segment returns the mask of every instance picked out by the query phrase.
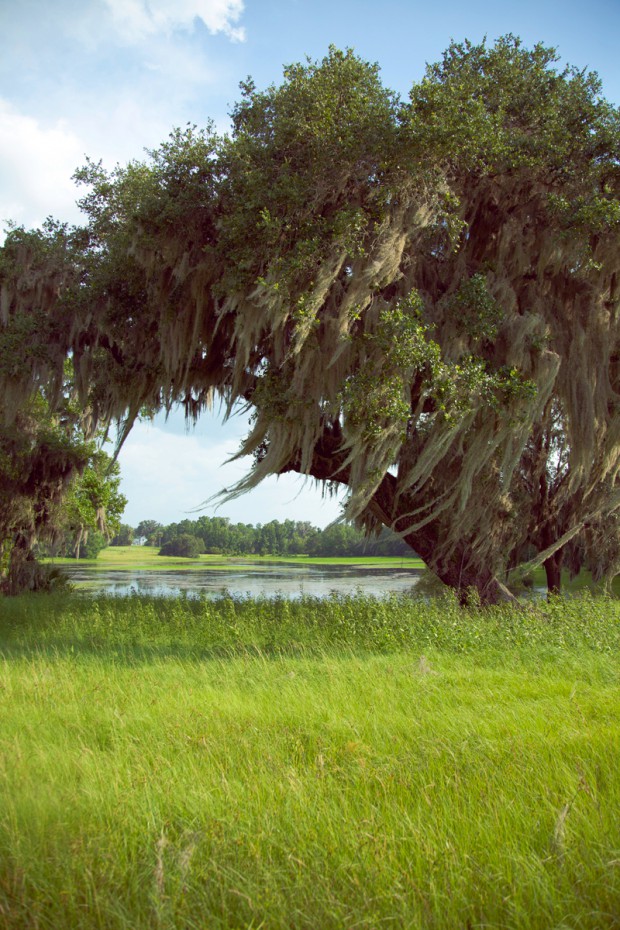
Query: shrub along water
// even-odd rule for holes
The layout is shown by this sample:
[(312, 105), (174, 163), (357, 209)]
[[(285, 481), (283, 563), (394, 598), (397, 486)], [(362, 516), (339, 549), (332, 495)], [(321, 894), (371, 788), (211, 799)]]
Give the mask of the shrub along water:
[(587, 597), (537, 604), (527, 609), (462, 610), (450, 599), (436, 603), (340, 596), (327, 601), (80, 598), (59, 596), (5, 599), (0, 605), (0, 703), (0, 926), (84, 928), (225, 928), (460, 927), (545, 928), (567, 924), (582, 928), (617, 928), (620, 909), (620, 778), (616, 761), (620, 750), (620, 605)]

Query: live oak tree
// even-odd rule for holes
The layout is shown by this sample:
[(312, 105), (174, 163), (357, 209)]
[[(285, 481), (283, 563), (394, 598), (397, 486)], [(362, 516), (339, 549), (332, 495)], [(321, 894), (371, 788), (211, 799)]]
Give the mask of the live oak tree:
[[(90, 218), (82, 230), (53, 226), (39, 235), (15, 231), (6, 243), (2, 265), (2, 318), (5, 332), (42, 330), (47, 340), (30, 342), (20, 371), (2, 381), (9, 417), (12, 397), (58, 382), (58, 372), (68, 355), (92, 422), (120, 418), (125, 435), (143, 405), (155, 410), (181, 401), (192, 418), (219, 396), (229, 414), (239, 403), (252, 410), (253, 423), (239, 454), (254, 456), (251, 472), (230, 494), (240, 494), (269, 474), (297, 471), (327, 484), (347, 486), (346, 515), (371, 530), (391, 526), (462, 598), (473, 587), (485, 603), (508, 596), (499, 580), (515, 548), (530, 542), (544, 563), (580, 536), (592, 547), (608, 527), (615, 534), (620, 456), (618, 289), (620, 254), (620, 114), (603, 97), (597, 76), (569, 68), (558, 71), (556, 52), (539, 44), (529, 51), (510, 35), (492, 45), (452, 44), (439, 64), (429, 66), (405, 104), (381, 84), (377, 67), (333, 48), (322, 61), (288, 66), (281, 84), (260, 92), (249, 79), (232, 114), (233, 133), (221, 139), (211, 129), (178, 131), (146, 161), (107, 173), (91, 162), (76, 175), (89, 189), (81, 204)], [(552, 408), (560, 411), (565, 475), (549, 489), (559, 521), (536, 509), (524, 489), (543, 466), (545, 444), (534, 454)], [(551, 446), (544, 467), (555, 468)]]
[(120, 467), (98, 444), (90, 444), (88, 461), (80, 475), (75, 477), (63, 498), (54, 517), (55, 531), (64, 538), (71, 556), (79, 559), (91, 533), (98, 532), (102, 535), (99, 545), (104, 546), (112, 539), (120, 528), (120, 523), (127, 501), (124, 495), (120, 493)]
[[(115, 473), (110, 459), (87, 434), (92, 431), (88, 412), (79, 403), (75, 389), (72, 365), (66, 360), (57, 367), (50, 365), (50, 353), (55, 352), (56, 331), (35, 300), (28, 303), (28, 312), (10, 316), (4, 287), (0, 307), (4, 321), (0, 329), (0, 378), (3, 384), (0, 425), (0, 592), (9, 594), (46, 588), (54, 581), (54, 575), (35, 558), (36, 543), (56, 544), (69, 532), (75, 531), (78, 551), (85, 532), (92, 528), (113, 528), (126, 501), (118, 492), (118, 466)], [(27, 249), (33, 278), (45, 279), (44, 287), (48, 287), (49, 256), (56, 251), (59, 238), (55, 227), (50, 223), (42, 235), (14, 232), (0, 256), (0, 272), (5, 274), (15, 263), (14, 248)], [(30, 365), (39, 369), (29, 389), (23, 384), (23, 368)], [(22, 278), (28, 273), (24, 267), (19, 267)]]
[(42, 395), (35, 395), (19, 406), (10, 424), (0, 425), (0, 592), (8, 593), (45, 588), (49, 582), (49, 572), (36, 561), (33, 550), (36, 541), (53, 538), (58, 527), (55, 518), (60, 504), (76, 476), (85, 468), (89, 455), (89, 446), (58, 418), (52, 416)]
[(70, 411), (65, 418), (51, 412), (44, 398), (39, 393), (22, 404), (12, 423), (0, 428), (0, 592), (9, 593), (47, 588), (54, 577), (35, 557), (35, 546), (42, 543), (56, 551), (66, 549), (78, 559), (90, 532), (99, 530), (106, 540), (118, 527), (126, 499), (119, 492), (120, 470), (94, 441), (86, 441)]

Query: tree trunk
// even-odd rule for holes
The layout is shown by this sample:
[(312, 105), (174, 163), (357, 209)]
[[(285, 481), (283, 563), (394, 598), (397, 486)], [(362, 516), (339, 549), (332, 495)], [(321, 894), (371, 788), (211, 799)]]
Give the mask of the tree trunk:
[(11, 596), (30, 591), (35, 591), (39, 587), (40, 581), (41, 567), (35, 558), (29, 541), (23, 536), (19, 535), (16, 539), (10, 554), (8, 572), (1, 585), (1, 592)]
[[(439, 531), (437, 524), (432, 522), (420, 528), (408, 532), (407, 521), (411, 525), (414, 520), (394, 513), (396, 497), (396, 477), (387, 472), (368, 505), (368, 510), (377, 521), (401, 534), (404, 540), (439, 578), (445, 584), (455, 590), (460, 603), (465, 606), (472, 601), (472, 591), (476, 592), (475, 598), (482, 605), (519, 602), (488, 567), (474, 564), (465, 541), (460, 551), (449, 561), (438, 560), (435, 554), (438, 549)], [(309, 473), (314, 478), (348, 485), (350, 471), (346, 463), (346, 455), (342, 451), (342, 440), (339, 428), (331, 429), (327, 426), (323, 435), (316, 445)], [(406, 495), (401, 495), (399, 509), (404, 515), (416, 510)], [(295, 459), (282, 468), (282, 472), (292, 471), (303, 473), (299, 460)]]
[(471, 561), (464, 545), (461, 552), (448, 561), (436, 559), (435, 553), (437, 546), (437, 537), (435, 528), (431, 524), (415, 532), (404, 535), (404, 540), (423, 560), (429, 569), (434, 572), (443, 583), (454, 590), (461, 605), (466, 606), (476, 600), (482, 605), (491, 605), (503, 603), (517, 603), (516, 598), (492, 571)]
[(562, 550), (558, 550), (548, 559), (544, 561), (543, 566), (545, 570), (547, 586), (547, 593), (548, 597), (561, 594), (561, 574), (563, 557)]
[[(559, 548), (548, 558), (542, 562), (546, 574), (547, 592), (548, 597), (561, 594), (561, 573), (563, 561), (563, 548)], [(543, 552), (555, 544), (558, 540), (558, 533), (556, 528), (548, 522), (543, 525), (540, 536)]]
[(455, 592), (461, 605), (466, 606), (478, 601), (482, 605), (494, 605), (504, 603), (517, 603), (517, 599), (492, 571), (484, 567), (470, 564), (465, 568), (456, 560), (444, 564), (434, 565), (432, 559), (427, 564), (443, 583), (452, 588)]
[(82, 538), (83, 540), (84, 531), (83, 526), (80, 526), (75, 546), (74, 552), (74, 556), (78, 561), (80, 558), (81, 548)]

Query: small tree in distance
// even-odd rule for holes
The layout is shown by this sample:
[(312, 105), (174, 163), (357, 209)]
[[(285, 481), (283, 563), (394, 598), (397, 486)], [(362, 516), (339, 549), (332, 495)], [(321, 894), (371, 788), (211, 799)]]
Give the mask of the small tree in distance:
[(188, 534), (180, 534), (172, 539), (161, 547), (158, 555), (167, 556), (174, 556), (188, 558), (196, 558), (204, 552), (204, 546), (201, 540), (195, 536)]
[(163, 531), (163, 525), (159, 522), (155, 520), (142, 520), (135, 529), (135, 537), (139, 539), (141, 538), (146, 539), (146, 544), (155, 546), (160, 545)]
[(127, 524), (121, 524), (119, 527), (117, 532), (111, 540), (110, 545), (114, 547), (127, 546), (132, 545), (134, 538), (134, 529)]

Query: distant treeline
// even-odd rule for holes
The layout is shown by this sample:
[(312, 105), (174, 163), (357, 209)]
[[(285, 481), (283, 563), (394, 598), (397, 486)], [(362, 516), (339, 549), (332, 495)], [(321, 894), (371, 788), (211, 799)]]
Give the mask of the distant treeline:
[(194, 536), (201, 544), (201, 551), (210, 554), (237, 555), (283, 555), (336, 556), (385, 556), (412, 557), (416, 554), (394, 533), (384, 528), (379, 536), (369, 538), (350, 524), (339, 523), (322, 530), (307, 522), (288, 520), (281, 522), (274, 520), (262, 525), (232, 523), (228, 518), (203, 516), (195, 520), (185, 520), (165, 526), (151, 520), (142, 521), (136, 528), (123, 525), (111, 545), (128, 545), (135, 542), (164, 547), (179, 537)]

